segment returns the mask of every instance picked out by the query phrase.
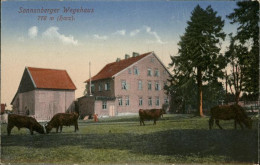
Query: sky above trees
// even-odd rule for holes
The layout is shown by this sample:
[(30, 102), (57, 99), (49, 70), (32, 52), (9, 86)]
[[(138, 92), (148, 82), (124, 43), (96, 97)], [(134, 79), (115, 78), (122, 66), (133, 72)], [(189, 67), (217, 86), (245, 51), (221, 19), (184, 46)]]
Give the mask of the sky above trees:
[[(186, 1), (171, 1), (149, 2), (145, 1), (139, 2), (124, 1), (118, 2), (30, 2), (2, 2), (1, 49), (2, 47), (1, 62), (1, 98), (2, 103), (6, 103), (9, 109), (11, 108), (10, 103), (17, 90), (25, 67), (27, 66), (45, 68), (62, 69), (66, 69), (71, 77), (77, 88), (76, 93), (76, 98), (83, 96), (85, 85), (83, 82), (88, 78), (88, 64), (91, 60), (92, 66), (92, 75), (94, 75), (106, 64), (115, 61), (117, 57), (124, 58), (125, 53), (130, 54), (133, 52), (145, 53), (153, 50), (167, 67), (170, 62), (170, 55), (175, 55), (179, 52), (177, 44), (184, 32), (193, 10), (198, 4), (205, 9), (209, 4), (225, 21), (224, 32), (227, 34), (231, 32), (235, 33), (237, 24), (231, 25), (226, 17), (236, 8), (236, 2), (230, 1), (196, 1), (192, 2)], [(27, 9), (59, 9), (58, 13), (26, 13)], [(93, 12), (81, 13), (73, 13), (81, 10), (75, 10), (65, 13), (63, 9), (93, 9)], [(222, 45), (222, 52), (224, 52), (230, 40), (227, 37), (225, 41)], [(60, 16), (65, 17), (72, 17), (73, 21), (69, 20), (57, 21)], [(47, 16), (45, 21), (42, 16)]]

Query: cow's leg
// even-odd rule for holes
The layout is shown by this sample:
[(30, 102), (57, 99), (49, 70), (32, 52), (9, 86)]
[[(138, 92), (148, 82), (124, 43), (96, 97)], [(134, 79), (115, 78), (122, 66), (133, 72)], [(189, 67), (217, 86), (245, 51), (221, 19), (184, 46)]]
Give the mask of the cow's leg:
[(142, 125), (146, 125), (144, 123), (144, 119), (142, 118), (140, 118), (140, 126)]
[(237, 129), (237, 120), (235, 118), (234, 123), (234, 129)]
[(8, 124), (7, 127), (7, 132), (9, 136), (11, 133), (11, 131), (14, 126), (15, 125)]
[(241, 122), (239, 120), (237, 121), (241, 128), (241, 129), (245, 129), (244, 128)]
[(156, 125), (156, 119), (154, 119), (154, 121), (153, 125)]
[(63, 126), (61, 124), (60, 129), (60, 134), (62, 131)]
[(30, 128), (30, 134), (33, 135), (33, 130), (34, 129)]
[(78, 125), (78, 122), (76, 122), (76, 130), (80, 131), (79, 130)]
[(215, 120), (216, 125), (221, 129), (224, 129), (220, 126), (219, 121), (219, 120)]
[(58, 133), (59, 126), (57, 127), (56, 128), (56, 133)]
[(209, 123), (209, 129), (212, 129), (214, 123), (214, 119), (211, 117), (210, 116)]

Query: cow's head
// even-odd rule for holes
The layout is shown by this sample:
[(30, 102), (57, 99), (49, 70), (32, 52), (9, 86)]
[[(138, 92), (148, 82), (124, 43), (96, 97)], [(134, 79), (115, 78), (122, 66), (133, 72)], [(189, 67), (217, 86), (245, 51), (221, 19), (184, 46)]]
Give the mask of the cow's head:
[(37, 124), (34, 128), (35, 131), (41, 134), (42, 134), (46, 133), (44, 132), (44, 128), (41, 124)]
[(160, 109), (160, 115), (166, 114), (166, 111), (164, 109)]
[(48, 123), (44, 125), (47, 135), (51, 130), (52, 128), (49, 123)]

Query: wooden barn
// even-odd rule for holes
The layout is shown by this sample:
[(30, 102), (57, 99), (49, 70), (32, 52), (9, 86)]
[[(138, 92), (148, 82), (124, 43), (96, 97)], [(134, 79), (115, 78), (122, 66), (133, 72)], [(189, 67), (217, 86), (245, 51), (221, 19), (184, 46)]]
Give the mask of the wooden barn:
[(13, 109), (13, 113), (18, 114), (25, 115), (29, 115), (34, 117), (38, 120), (50, 120), (54, 114), (61, 112), (66, 112), (70, 108), (73, 103), (75, 99), (75, 93), (76, 87), (68, 74), (66, 70), (48, 69), (30, 67), (26, 67), (23, 74), (22, 78), (17, 91), (11, 103)]

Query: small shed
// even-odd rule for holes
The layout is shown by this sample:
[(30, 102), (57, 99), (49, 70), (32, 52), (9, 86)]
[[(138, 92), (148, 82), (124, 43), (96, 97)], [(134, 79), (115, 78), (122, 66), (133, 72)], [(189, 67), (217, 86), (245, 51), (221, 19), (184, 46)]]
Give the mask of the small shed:
[(21, 80), (17, 91), (11, 103), (13, 106), (13, 113), (17, 114), (33, 116), (38, 120), (50, 120), (54, 114), (62, 112), (66, 112), (73, 103), (75, 99), (75, 93), (76, 87), (68, 74), (66, 70), (49, 69), (29, 67), (26, 67)]

